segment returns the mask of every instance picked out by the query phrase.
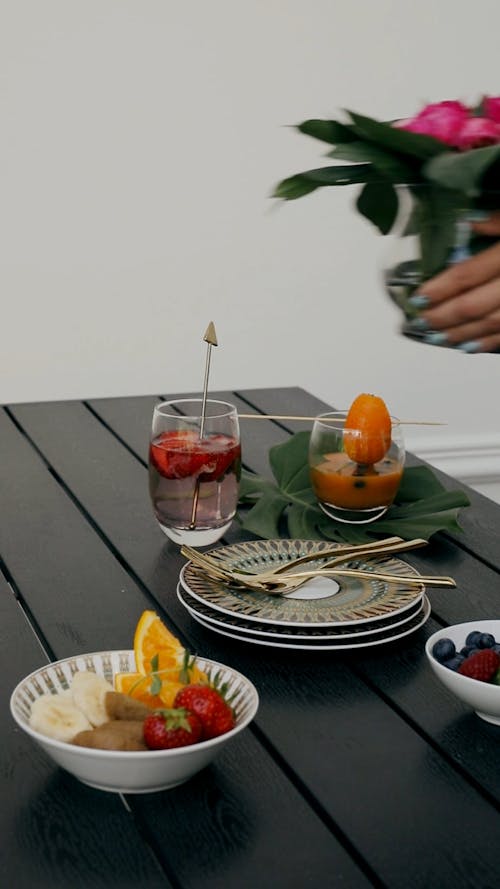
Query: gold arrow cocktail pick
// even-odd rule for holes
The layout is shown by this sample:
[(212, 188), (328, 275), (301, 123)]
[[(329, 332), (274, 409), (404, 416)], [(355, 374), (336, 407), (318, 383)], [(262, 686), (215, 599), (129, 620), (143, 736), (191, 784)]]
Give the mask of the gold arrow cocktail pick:
[[(206, 407), (210, 366), (211, 350), (213, 346), (218, 346), (218, 342), (214, 324), (211, 320), (206, 330), (203, 339), (207, 344), (204, 381), (203, 388), (200, 428), (200, 439), (203, 438), (204, 432), (206, 412)], [(194, 491), (191, 518), (189, 528), (194, 530), (199, 496), (200, 481), (197, 477)]]

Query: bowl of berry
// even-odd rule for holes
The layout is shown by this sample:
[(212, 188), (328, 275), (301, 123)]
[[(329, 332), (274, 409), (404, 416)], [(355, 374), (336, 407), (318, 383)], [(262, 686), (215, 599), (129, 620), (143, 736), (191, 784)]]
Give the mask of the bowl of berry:
[(444, 686), (466, 704), (472, 707), (479, 717), (495, 725), (500, 725), (500, 620), (478, 620), (443, 628), (432, 635), (427, 641), (425, 650), (431, 669)]

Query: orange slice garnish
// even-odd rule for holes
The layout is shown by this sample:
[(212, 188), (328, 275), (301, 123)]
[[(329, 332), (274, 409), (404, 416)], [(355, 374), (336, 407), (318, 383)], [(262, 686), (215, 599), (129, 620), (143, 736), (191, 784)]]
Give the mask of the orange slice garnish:
[(152, 672), (152, 660), (158, 658), (154, 662), (154, 669), (158, 672), (165, 670), (181, 670), (183, 665), (185, 650), (181, 643), (167, 628), (155, 612), (147, 610), (143, 612), (135, 630), (134, 641), (134, 650), (137, 672), (144, 674)]

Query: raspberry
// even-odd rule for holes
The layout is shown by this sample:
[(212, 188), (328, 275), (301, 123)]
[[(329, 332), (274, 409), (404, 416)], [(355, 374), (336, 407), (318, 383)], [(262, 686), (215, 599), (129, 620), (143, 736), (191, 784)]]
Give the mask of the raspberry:
[(458, 673), (467, 677), (486, 682), (490, 681), (500, 665), (500, 656), (490, 648), (480, 650), (466, 658), (458, 668)]

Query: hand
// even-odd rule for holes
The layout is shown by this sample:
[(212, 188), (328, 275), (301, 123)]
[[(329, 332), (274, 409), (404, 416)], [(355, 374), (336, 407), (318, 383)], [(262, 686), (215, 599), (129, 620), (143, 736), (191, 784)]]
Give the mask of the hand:
[[(411, 326), (416, 330), (425, 331), (424, 341), (431, 344), (453, 346), (465, 352), (491, 352), (500, 351), (500, 241), (471, 258), (459, 262), (421, 285), (420, 292), (409, 299), (410, 304), (422, 310)], [(470, 228), (477, 234), (500, 237), (500, 211), (491, 214), (486, 221), (473, 223)]]

